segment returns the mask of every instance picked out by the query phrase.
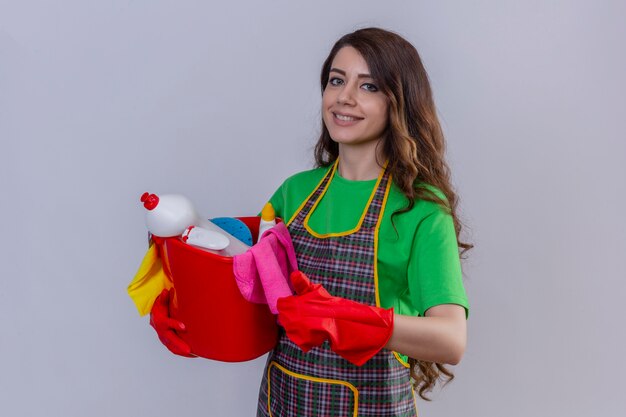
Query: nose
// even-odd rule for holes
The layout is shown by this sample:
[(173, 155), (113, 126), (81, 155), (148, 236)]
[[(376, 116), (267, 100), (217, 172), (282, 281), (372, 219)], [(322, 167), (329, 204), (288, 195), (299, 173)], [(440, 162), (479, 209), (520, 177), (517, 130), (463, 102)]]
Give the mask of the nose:
[(356, 104), (355, 103), (353, 87), (351, 85), (347, 84), (346, 84), (339, 92), (337, 96), (337, 104), (352, 105)]

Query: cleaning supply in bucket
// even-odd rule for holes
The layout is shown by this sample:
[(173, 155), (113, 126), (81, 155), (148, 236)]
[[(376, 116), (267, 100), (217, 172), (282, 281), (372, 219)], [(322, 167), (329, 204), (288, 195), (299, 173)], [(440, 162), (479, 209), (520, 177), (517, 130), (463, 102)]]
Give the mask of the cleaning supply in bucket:
[(222, 233), (196, 226), (190, 226), (182, 233), (182, 240), (186, 243), (195, 246), (211, 250), (218, 251), (226, 248), (230, 244), (230, 240)]
[[(209, 220), (202, 219), (198, 222), (198, 226), (194, 226), (186, 229), (182, 237), (186, 243), (209, 250), (221, 256), (230, 257), (244, 253), (251, 247), (238, 239), (219, 227)], [(187, 233), (186, 239), (185, 237), (185, 232)]]
[[(215, 234), (219, 234), (228, 240), (228, 245), (219, 250), (215, 250), (218, 255), (230, 257), (246, 252), (250, 247), (207, 220), (201, 219), (191, 201), (184, 196), (176, 194), (167, 194), (159, 196), (146, 192), (141, 197), (141, 201), (146, 209), (146, 226), (152, 235), (165, 238), (169, 237), (180, 236), (191, 226), (196, 226), (214, 232), (210, 234), (204, 233), (204, 241), (210, 240), (214, 241), (209, 246), (221, 246), (225, 241)], [(198, 241), (196, 238), (191, 241)]]
[(210, 221), (228, 233), (244, 243), (249, 246), (252, 246), (254, 242), (253, 241), (252, 234), (250, 228), (241, 220), (237, 218), (231, 217), (218, 217), (214, 218), (211, 218)]
[(163, 237), (169, 237), (180, 236), (188, 226), (200, 224), (200, 218), (190, 200), (184, 196), (176, 194), (168, 194), (159, 196), (147, 192), (142, 195), (140, 200), (146, 209), (145, 218), (146, 225), (150, 233), (156, 236)]
[(261, 219), (260, 223), (259, 228), (258, 240), (260, 240), (264, 233), (276, 225), (276, 220), (275, 211), (271, 203), (267, 202), (263, 208), (261, 214)]

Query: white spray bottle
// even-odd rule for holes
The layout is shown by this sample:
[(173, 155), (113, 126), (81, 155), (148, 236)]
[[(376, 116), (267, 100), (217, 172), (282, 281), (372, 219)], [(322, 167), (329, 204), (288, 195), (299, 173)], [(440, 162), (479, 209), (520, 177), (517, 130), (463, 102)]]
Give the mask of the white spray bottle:
[[(203, 247), (223, 256), (233, 256), (247, 251), (250, 247), (208, 220), (203, 219), (199, 216), (190, 200), (184, 196), (176, 194), (167, 194), (159, 196), (145, 192), (141, 197), (141, 201), (147, 210), (145, 219), (147, 228), (153, 235), (161, 237), (171, 237), (185, 235), (184, 241), (195, 246)], [(190, 243), (189, 240), (190, 230), (188, 230), (190, 226), (196, 226)]]

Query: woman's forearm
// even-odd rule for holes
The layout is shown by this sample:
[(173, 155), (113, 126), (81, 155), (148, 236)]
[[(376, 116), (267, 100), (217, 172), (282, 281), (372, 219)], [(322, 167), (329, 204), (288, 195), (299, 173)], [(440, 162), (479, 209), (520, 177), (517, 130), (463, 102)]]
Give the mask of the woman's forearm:
[(431, 308), (427, 313), (426, 317), (417, 317), (398, 315), (394, 315), (394, 329), (390, 339), (385, 347), (400, 353), (416, 359), (438, 363), (455, 365), (459, 363), (465, 351), (467, 335), (465, 313), (463, 308), (457, 305), (442, 305)]

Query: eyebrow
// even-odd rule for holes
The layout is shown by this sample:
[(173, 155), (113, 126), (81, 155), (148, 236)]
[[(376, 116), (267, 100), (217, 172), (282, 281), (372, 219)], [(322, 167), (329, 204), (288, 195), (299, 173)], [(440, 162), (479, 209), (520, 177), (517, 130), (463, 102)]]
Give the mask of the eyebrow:
[[(346, 76), (346, 72), (340, 69), (336, 68), (332, 68), (328, 71), (331, 72), (336, 72), (344, 76)], [(364, 73), (366, 74), (358, 74), (357, 78), (373, 78), (370, 74)]]

